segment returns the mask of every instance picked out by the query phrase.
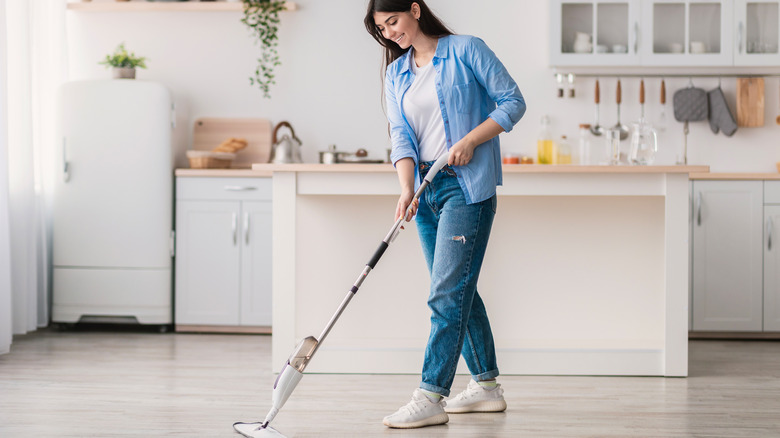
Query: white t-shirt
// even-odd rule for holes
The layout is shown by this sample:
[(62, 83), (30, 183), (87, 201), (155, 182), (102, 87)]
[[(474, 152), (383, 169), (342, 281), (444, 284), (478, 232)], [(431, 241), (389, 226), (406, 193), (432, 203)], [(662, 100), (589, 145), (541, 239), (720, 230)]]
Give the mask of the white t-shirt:
[(406, 117), (417, 137), (421, 162), (435, 160), (447, 152), (447, 145), (444, 125), (435, 85), (436, 77), (436, 72), (432, 61), (422, 67), (417, 67), (413, 54), (410, 60), (415, 77), (410, 87), (404, 95), (402, 104)]

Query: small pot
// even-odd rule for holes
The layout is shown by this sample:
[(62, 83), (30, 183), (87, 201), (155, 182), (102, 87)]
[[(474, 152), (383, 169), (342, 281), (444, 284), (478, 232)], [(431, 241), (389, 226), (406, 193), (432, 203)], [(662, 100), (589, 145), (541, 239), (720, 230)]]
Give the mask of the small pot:
[(117, 68), (119, 67), (113, 67), (113, 77), (116, 79), (135, 79), (135, 68), (129, 67)]
[(336, 150), (336, 145), (331, 145), (328, 147), (328, 151), (320, 151), (320, 163), (325, 164), (336, 164), (342, 162), (342, 157), (346, 155), (350, 155), (350, 153)]

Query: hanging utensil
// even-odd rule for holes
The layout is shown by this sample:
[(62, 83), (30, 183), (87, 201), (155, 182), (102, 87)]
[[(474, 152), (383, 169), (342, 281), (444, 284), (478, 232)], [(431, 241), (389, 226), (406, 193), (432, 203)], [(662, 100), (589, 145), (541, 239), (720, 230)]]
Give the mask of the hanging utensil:
[(594, 100), (595, 104), (596, 114), (595, 124), (591, 126), (590, 130), (593, 135), (597, 136), (601, 136), (604, 132), (604, 127), (599, 125), (599, 121), (600, 95), (599, 83), (598, 79), (595, 82), (595, 95)]
[(682, 150), (677, 160), (677, 164), (683, 165), (687, 165), (687, 136), (689, 132), (689, 121), (701, 121), (706, 119), (708, 115), (709, 109), (707, 94), (703, 89), (695, 88), (691, 81), (688, 87), (680, 90), (676, 91), (673, 97), (674, 115), (676, 120), (680, 122), (684, 122), (684, 140)]
[(666, 92), (665, 81), (666, 80), (662, 79), (660, 87), (660, 104), (661, 108), (656, 129), (659, 132), (664, 132), (666, 128)]
[(624, 140), (628, 137), (629, 133), (628, 127), (622, 124), (621, 123), (620, 118), (621, 94), (621, 82), (622, 81), (618, 80), (617, 85), (616, 97), (617, 109), (617, 122), (614, 128), (620, 130), (620, 139)]

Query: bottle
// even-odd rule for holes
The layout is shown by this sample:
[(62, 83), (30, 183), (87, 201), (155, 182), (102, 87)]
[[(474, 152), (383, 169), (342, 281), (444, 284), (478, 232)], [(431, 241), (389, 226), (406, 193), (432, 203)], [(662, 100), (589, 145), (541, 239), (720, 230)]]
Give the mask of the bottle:
[(552, 137), (550, 125), (550, 118), (545, 114), (541, 119), (541, 126), (537, 144), (537, 162), (540, 164), (552, 164), (555, 158), (554, 143)]
[(560, 139), (556, 148), (556, 159), (554, 160), (554, 164), (572, 164), (572, 152), (566, 136), (564, 135)]
[(579, 124), (579, 136), (577, 156), (577, 164), (586, 165), (590, 165), (594, 163), (592, 163), (590, 146), (590, 130), (591, 124)]

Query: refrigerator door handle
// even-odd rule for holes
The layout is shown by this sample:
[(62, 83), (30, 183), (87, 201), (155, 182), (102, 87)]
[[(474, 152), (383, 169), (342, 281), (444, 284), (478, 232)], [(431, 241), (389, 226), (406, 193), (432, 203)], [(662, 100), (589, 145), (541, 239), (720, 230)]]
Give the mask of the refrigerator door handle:
[(68, 182), (70, 178), (69, 167), (69, 162), (67, 161), (66, 146), (67, 140), (64, 136), (63, 139), (63, 151), (62, 149), (63, 157), (63, 178), (65, 182)]

